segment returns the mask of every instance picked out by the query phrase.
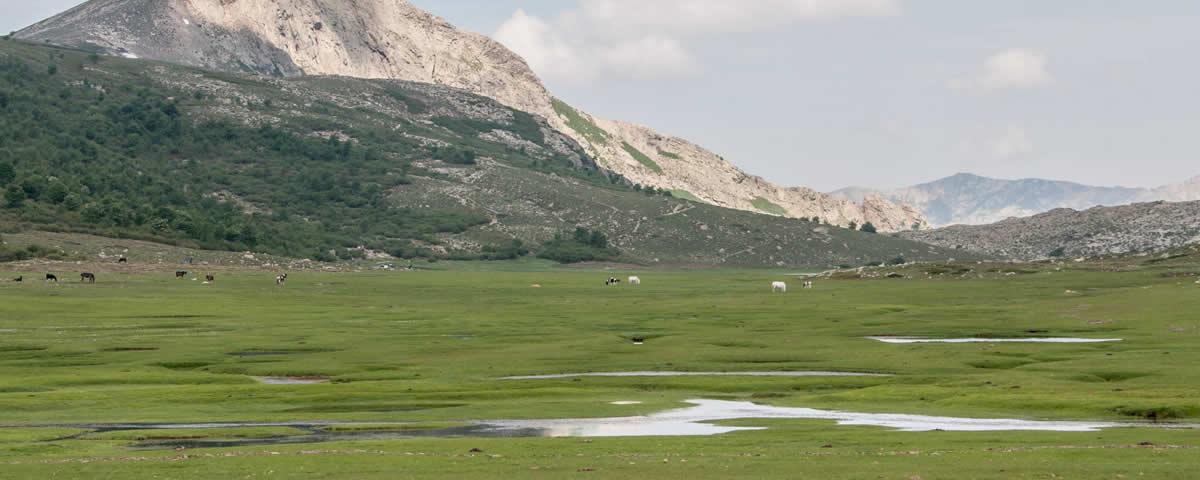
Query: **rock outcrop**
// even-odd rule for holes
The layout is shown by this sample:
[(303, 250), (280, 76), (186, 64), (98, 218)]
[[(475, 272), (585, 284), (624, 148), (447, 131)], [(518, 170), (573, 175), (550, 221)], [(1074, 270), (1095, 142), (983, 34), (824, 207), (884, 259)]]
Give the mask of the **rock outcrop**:
[(934, 245), (987, 255), (997, 258), (1031, 260), (1052, 257), (1074, 258), (1133, 253), (1150, 253), (1200, 243), (1200, 202), (1153, 202), (1114, 207), (1098, 207), (1082, 211), (1059, 209), (1027, 218), (1011, 219), (990, 225), (974, 226), (961, 225), (926, 231), (901, 233), (902, 237)]
[(328, 75), (375, 79), (386, 78), (445, 85), (489, 97), (508, 106), (546, 118), (554, 128), (569, 135), (588, 150), (603, 167), (641, 185), (672, 190), (676, 195), (725, 207), (791, 217), (817, 218), (838, 225), (873, 223), (882, 231), (902, 231), (928, 225), (918, 210), (902, 207), (879, 196), (861, 204), (802, 188), (784, 188), (745, 173), (717, 155), (683, 139), (661, 135), (645, 127), (596, 118), (553, 98), (524, 60), (504, 46), (484, 36), (464, 31), (402, 0), (93, 0), (16, 33), (18, 38), (89, 49), (126, 57), (152, 59), (205, 68), (279, 76)]

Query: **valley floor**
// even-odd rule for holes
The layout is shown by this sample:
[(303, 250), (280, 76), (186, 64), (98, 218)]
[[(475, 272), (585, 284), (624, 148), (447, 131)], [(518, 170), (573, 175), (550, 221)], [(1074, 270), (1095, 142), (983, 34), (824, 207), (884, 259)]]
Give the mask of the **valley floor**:
[[(97, 284), (40, 282), (40, 271), (14, 272), (39, 281), (0, 284), (0, 477), (9, 478), (1008, 478), (1191, 478), (1200, 468), (1200, 430), (1188, 427), (1200, 417), (1200, 284), (1200, 256), (1186, 255), (1058, 265), (918, 265), (817, 279), (813, 290), (799, 289), (803, 280), (768, 271), (539, 271), (297, 272), (280, 288), (269, 271), (231, 268), (208, 285), (161, 271), (103, 270)], [(1138, 426), (1087, 432), (903, 432), (879, 427), (838, 425), (830, 420), (734, 419), (715, 422), (721, 426), (766, 427), (711, 436), (590, 438), (478, 438), (465, 429), (477, 421), (640, 416), (681, 408), (692, 398), (855, 412), (1037, 420), (1134, 423)], [(872, 376), (579, 376), (513, 379), (503, 377), (628, 371), (685, 372), (854, 372)], [(1108, 343), (883, 343), (872, 336), (1005, 339), (1063, 337), (1122, 340)], [(101, 423), (283, 422), (246, 428), (220, 424), (199, 428), (102, 428)], [(320, 443), (272, 444), (262, 439), (379, 432)], [(640, 275), (643, 285), (605, 288), (606, 277)], [(789, 281), (792, 293), (771, 294), (772, 281)], [(421, 432), (459, 432), (453, 438), (428, 437)]]

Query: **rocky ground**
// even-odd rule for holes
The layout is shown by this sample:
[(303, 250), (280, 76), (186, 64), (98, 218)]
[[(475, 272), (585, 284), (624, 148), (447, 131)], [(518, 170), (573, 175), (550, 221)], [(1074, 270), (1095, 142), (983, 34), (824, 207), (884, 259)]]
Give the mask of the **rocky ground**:
[(1131, 253), (1151, 253), (1200, 242), (1200, 202), (1155, 202), (1116, 207), (1098, 207), (1083, 211), (1060, 209), (1031, 217), (1006, 220), (992, 225), (972, 226), (955, 226), (929, 231), (903, 233), (901, 237), (948, 248), (973, 252), (997, 258), (1034, 259), (1052, 257), (1076, 258)]

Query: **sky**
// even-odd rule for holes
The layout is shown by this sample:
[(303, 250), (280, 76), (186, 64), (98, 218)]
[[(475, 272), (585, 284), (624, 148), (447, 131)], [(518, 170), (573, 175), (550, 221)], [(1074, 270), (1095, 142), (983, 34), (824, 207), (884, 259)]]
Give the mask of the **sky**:
[[(925, 182), (961, 172), (1004, 178), (1052, 178), (1098, 185), (1151, 186), (1179, 182), (1200, 173), (1200, 46), (1200, 2), (1193, 0), (627, 0), (411, 0), (415, 4), (469, 30), (491, 35), (524, 56), (558, 97), (595, 115), (643, 124), (705, 146), (749, 172), (786, 185), (802, 185), (828, 191), (847, 186), (896, 187)], [(75, 4), (79, 0), (0, 0), (0, 31), (11, 31)]]

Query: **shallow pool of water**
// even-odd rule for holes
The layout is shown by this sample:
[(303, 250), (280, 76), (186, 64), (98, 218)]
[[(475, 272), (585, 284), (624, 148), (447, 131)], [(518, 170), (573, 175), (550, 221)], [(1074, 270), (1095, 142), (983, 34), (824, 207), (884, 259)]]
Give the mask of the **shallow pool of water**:
[(895, 344), (945, 343), (957, 344), (968, 343), (1043, 343), (1066, 344), (1109, 343), (1123, 341), (1123, 339), (1098, 339), (1076, 338), (951, 338), (941, 339), (937, 338), (907, 337), (876, 336), (866, 338), (886, 343)]
[(290, 427), (302, 430), (303, 434), (251, 439), (195, 439), (150, 441), (134, 445), (140, 448), (203, 448), (419, 438), (593, 437), (635, 437), (710, 436), (742, 431), (766, 430), (765, 427), (716, 426), (715, 422), (758, 419), (823, 420), (846, 426), (873, 426), (908, 432), (950, 431), (965, 432), (1007, 431), (1089, 432), (1112, 428), (1135, 427), (1180, 428), (1196, 429), (1197, 425), (1167, 425), (1136, 423), (967, 418), (901, 414), (860, 413), (792, 407), (776, 407), (744, 402), (712, 400), (689, 400), (690, 406), (643, 416), (573, 419), (500, 420), (477, 421), (465, 426), (440, 429), (414, 430), (402, 423), (370, 423), (376, 428), (366, 431), (335, 431), (329, 427), (341, 425), (369, 425), (332, 422), (252, 423), (100, 424), (54, 425), (98, 432), (129, 430), (188, 429), (200, 430), (263, 427)]
[(760, 430), (765, 428), (720, 426), (710, 422), (750, 419), (790, 419), (835, 421), (838, 425), (875, 426), (910, 432), (939, 431), (1034, 431), (1087, 432), (1132, 425), (1107, 422), (1077, 422), (960, 418), (917, 415), (857, 413), (800, 408), (766, 406), (747, 402), (707, 400), (690, 400), (691, 407), (662, 412), (646, 416), (611, 418), (547, 420), (525, 420), (482, 422), (484, 426), (500, 430), (517, 429), (542, 432), (542, 436), (557, 437), (696, 436), (715, 435), (739, 431)]

